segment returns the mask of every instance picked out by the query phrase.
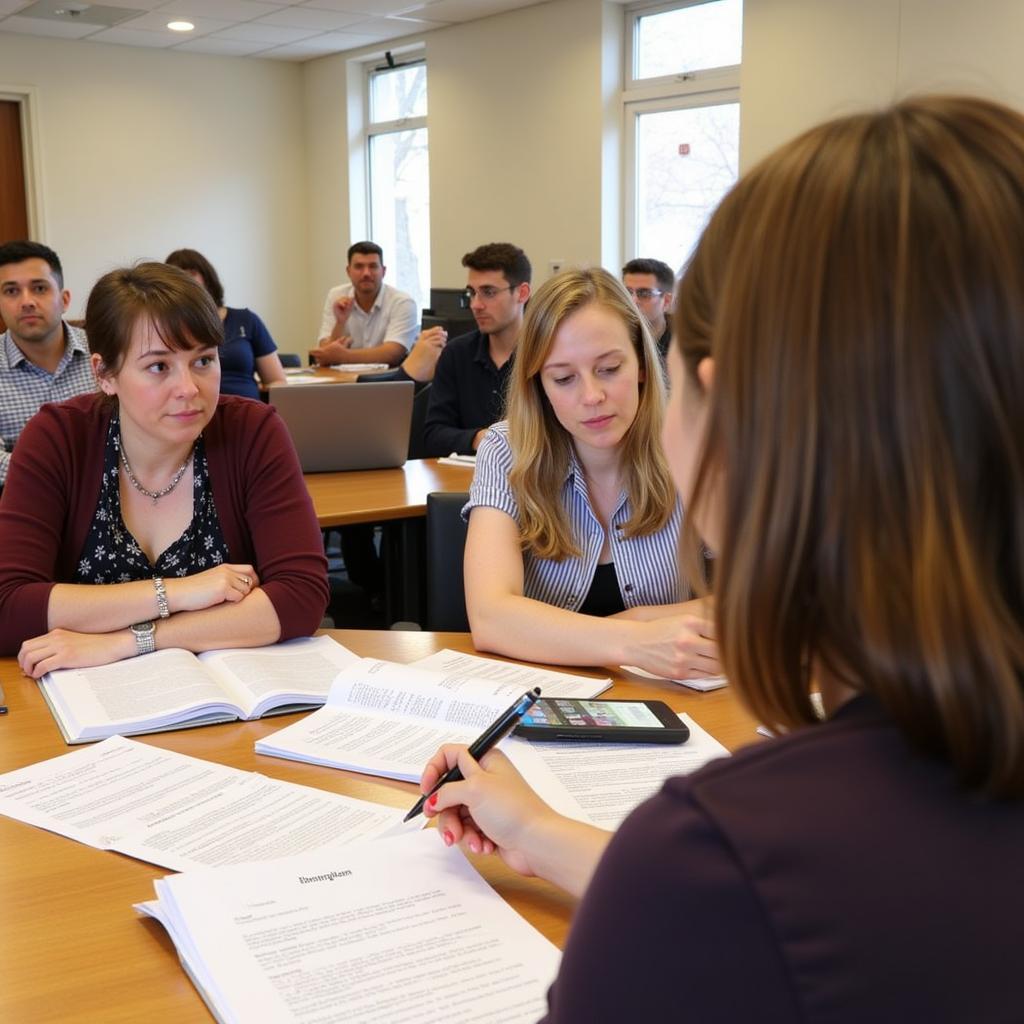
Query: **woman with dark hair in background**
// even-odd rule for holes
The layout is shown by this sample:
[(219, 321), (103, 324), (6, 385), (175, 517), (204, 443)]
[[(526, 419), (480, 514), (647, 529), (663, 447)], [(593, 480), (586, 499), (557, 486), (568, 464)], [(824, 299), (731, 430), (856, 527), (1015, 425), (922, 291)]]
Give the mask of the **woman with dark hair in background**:
[[(550, 1022), (749, 1021), (812, 1024), (990, 1024), (1022, 1020), (1024, 1005), (1024, 566), (1024, 116), (978, 99), (930, 98), (822, 125), (785, 146), (747, 174), (719, 206), (679, 287), (665, 446), (689, 524), (715, 552), (715, 615), (722, 666), (749, 710), (781, 735), (667, 784), (611, 835), (558, 816), (531, 791), (498, 750), (475, 763), (463, 748), (446, 747), (427, 765), (424, 791), (454, 762), (466, 780), (446, 785), (426, 804), (445, 842), (501, 855), (515, 870), (551, 879), (582, 898), (550, 999)], [(819, 722), (811, 692), (820, 692), (825, 714)]]
[(221, 393), (259, 399), (259, 391), (254, 374), (264, 388), (269, 384), (287, 380), (273, 339), (260, 317), (251, 310), (226, 307), (224, 303), (224, 290), (218, 275), (211, 263), (197, 250), (184, 248), (173, 251), (166, 259), (166, 263), (183, 270), (205, 288), (215, 302), (224, 327), (224, 342), (220, 350), (221, 378)]
[(91, 291), (86, 310), (86, 328), (100, 392), (45, 406), (31, 419), (18, 441), (0, 508), (0, 655), (17, 654), (23, 671), (36, 678), (53, 669), (103, 664), (168, 646), (193, 650), (257, 646), (312, 633), (319, 626), (329, 596), (322, 537), (287, 430), (268, 405), (219, 394), (218, 352), (223, 328), (210, 295), (184, 272), (157, 262), (105, 274)]

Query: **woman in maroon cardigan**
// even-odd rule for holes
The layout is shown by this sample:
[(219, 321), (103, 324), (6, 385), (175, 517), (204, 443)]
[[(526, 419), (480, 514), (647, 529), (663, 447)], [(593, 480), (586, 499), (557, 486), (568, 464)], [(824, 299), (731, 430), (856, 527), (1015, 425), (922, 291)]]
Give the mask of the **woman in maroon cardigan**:
[[(783, 735), (669, 782), (613, 835), (558, 816), (537, 798), (497, 750), (476, 764), (463, 748), (445, 747), (423, 774), (425, 791), (456, 761), (466, 781), (447, 784), (427, 803), (444, 841), (499, 854), (521, 873), (540, 875), (583, 897), (550, 998), (549, 1022), (800, 1022), (804, 1024), (993, 1024), (1024, 1019), (1024, 340), (1024, 116), (982, 99), (928, 98), (824, 125), (791, 142), (746, 175), (716, 211), (677, 292), (671, 399), (663, 437), (688, 518), (715, 552), (715, 614), (721, 662), (737, 693), (757, 718)], [(826, 711), (820, 722), (810, 696), (817, 690)]]
[(100, 393), (42, 407), (18, 440), (0, 507), (0, 655), (17, 654), (23, 671), (36, 678), (53, 669), (107, 663), (168, 646), (194, 650), (261, 645), (311, 633), (319, 625), (329, 594), (320, 531), (287, 430), (268, 406), (230, 397), (219, 398), (221, 323), (209, 295), (183, 272), (162, 264), (150, 263), (106, 274), (95, 286), (87, 303), (86, 326)]

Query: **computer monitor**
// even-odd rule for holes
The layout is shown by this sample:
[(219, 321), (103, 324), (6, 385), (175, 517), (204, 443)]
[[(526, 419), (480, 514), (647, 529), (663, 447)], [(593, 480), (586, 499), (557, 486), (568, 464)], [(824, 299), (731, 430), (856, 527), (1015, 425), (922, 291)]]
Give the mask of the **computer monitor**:
[(431, 288), (429, 313), (440, 318), (459, 318), (468, 316), (468, 301), (465, 297), (465, 288)]

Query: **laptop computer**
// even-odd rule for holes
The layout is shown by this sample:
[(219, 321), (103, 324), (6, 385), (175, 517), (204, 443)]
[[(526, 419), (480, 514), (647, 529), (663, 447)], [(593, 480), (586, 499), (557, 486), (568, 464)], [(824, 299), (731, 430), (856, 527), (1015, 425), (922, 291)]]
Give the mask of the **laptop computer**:
[(410, 380), (360, 383), (336, 383), (312, 386), (295, 383), (269, 389), (270, 403), (275, 407), (289, 429), (304, 472), (326, 472), (399, 467), (406, 462), (409, 447), (414, 385)]

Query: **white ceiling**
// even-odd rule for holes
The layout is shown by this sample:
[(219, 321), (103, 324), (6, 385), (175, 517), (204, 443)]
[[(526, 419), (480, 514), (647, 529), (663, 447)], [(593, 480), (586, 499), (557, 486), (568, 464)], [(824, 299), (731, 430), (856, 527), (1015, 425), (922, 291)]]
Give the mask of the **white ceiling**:
[[(300, 61), (349, 50), (545, 2), (550, 0), (327, 0), (115, 0), (93, 4), (71, 0), (0, 0), (0, 32), (16, 33), (220, 55), (245, 56)], [(193, 22), (195, 29), (187, 33), (173, 32), (165, 26), (174, 19)]]

